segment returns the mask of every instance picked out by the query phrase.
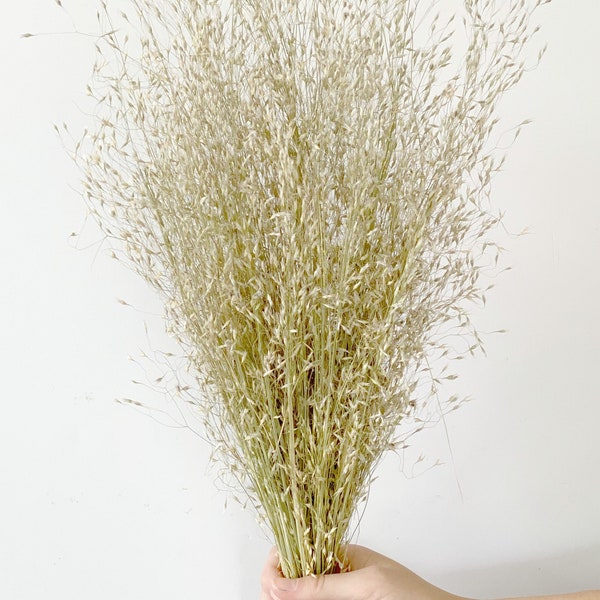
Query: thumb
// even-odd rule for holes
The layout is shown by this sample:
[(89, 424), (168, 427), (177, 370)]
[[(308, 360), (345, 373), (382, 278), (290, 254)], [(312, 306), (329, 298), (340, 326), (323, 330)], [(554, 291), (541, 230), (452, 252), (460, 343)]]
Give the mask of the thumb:
[(359, 600), (363, 597), (360, 592), (365, 582), (358, 572), (347, 572), (349, 573), (332, 574), (316, 576), (310, 576), (294, 579), (287, 579), (280, 576), (273, 581), (273, 588), (271, 594), (274, 600)]

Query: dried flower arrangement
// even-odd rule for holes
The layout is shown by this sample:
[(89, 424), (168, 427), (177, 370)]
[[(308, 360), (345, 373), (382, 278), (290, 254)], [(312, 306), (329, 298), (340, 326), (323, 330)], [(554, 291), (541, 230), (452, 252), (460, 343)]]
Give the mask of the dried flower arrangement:
[[(481, 346), (464, 304), (485, 298), (479, 275), (498, 250), (489, 234), (501, 218), (489, 207), (490, 181), (502, 162), (490, 141), (497, 125), (496, 106), (502, 95), (519, 81), (526, 67), (519, 56), (536, 29), (530, 22), (535, 9), (550, 0), (464, 0), (462, 9), (466, 48), (457, 60), (453, 17), (446, 22), (418, 0), (131, 0), (131, 10), (114, 16), (103, 1), (99, 19), (109, 30), (100, 38), (90, 95), (97, 99), (96, 126), (76, 145), (75, 158), (82, 169), (85, 198), (107, 237), (122, 243), (123, 258), (163, 295), (169, 329), (179, 341), (205, 397), (196, 401), (215, 449), (271, 528), (285, 577), (343, 570), (350, 522), (383, 453), (393, 447), (397, 426), (424, 406), (444, 374), (429, 368), (429, 356), (457, 357)], [(466, 351), (448, 341), (451, 334), (468, 341)]]

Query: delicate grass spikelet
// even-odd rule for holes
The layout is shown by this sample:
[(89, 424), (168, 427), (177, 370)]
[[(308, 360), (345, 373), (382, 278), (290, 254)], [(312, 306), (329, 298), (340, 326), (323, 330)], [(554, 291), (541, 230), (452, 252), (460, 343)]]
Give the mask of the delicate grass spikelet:
[[(441, 375), (431, 373), (427, 357), (465, 353), (448, 341), (455, 334), (473, 351), (481, 342), (470, 323), (464, 302), (483, 298), (478, 276), (497, 251), (489, 234), (500, 219), (488, 204), (491, 177), (501, 164), (494, 149), (495, 109), (502, 94), (517, 84), (525, 69), (519, 55), (535, 30), (530, 17), (543, 0), (464, 0), (459, 19), (436, 17), (433, 4), (409, 0), (132, 0), (128, 12), (113, 15), (104, 2), (98, 16), (103, 28), (90, 94), (97, 99), (96, 124), (77, 146), (75, 157), (83, 172), (84, 196), (107, 236), (121, 243), (127, 262), (163, 294), (170, 328), (182, 346), (198, 381), (198, 402), (215, 449), (271, 527), (285, 576), (326, 573), (344, 568), (349, 523), (383, 452), (391, 447), (398, 424), (421, 409)], [(464, 52), (452, 51), (456, 40), (464, 42)]]

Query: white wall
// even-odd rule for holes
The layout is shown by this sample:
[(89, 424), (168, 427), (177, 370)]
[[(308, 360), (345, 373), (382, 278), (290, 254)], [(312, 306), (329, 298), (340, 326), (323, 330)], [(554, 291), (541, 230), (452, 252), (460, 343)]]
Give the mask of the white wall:
[[(0, 22), (0, 267), (2, 401), (0, 405), (0, 597), (9, 600), (32, 599), (256, 599), (259, 573), (269, 544), (249, 513), (243, 512), (213, 485), (217, 470), (208, 466), (209, 446), (188, 430), (166, 427), (144, 413), (116, 403), (114, 398), (133, 397), (168, 410), (167, 400), (130, 380), (151, 377), (127, 356), (170, 346), (161, 329), (159, 302), (140, 280), (93, 247), (75, 250), (100, 240), (72, 186), (78, 178), (50, 125), (54, 122), (84, 123), (79, 106), (93, 59), (93, 38), (61, 34), (20, 40), (21, 32), (59, 32), (73, 29), (69, 16), (51, 1), (23, 0), (5, 5)], [(460, 389), (475, 399), (446, 420), (450, 445), (443, 426), (416, 438), (404, 462), (392, 455), (382, 464), (357, 540), (401, 560), (416, 571), (458, 593), (489, 597), (600, 587), (600, 493), (599, 394), (600, 322), (596, 310), (600, 288), (600, 243), (598, 77), (600, 4), (595, 0), (555, 2), (539, 13), (550, 49), (544, 61), (504, 103), (507, 120), (535, 119), (511, 150), (505, 172), (497, 179), (494, 196), (512, 232), (529, 226), (531, 235), (507, 241), (512, 271), (501, 276), (478, 322), (484, 332), (506, 327), (510, 333), (487, 337), (487, 355), (464, 364)], [(63, 0), (81, 30), (94, 29), (92, 4)], [(79, 243), (68, 235), (84, 230)], [(419, 452), (428, 458), (415, 466)], [(137, 308), (119, 305), (119, 297)], [(438, 458), (443, 465), (426, 470)]]

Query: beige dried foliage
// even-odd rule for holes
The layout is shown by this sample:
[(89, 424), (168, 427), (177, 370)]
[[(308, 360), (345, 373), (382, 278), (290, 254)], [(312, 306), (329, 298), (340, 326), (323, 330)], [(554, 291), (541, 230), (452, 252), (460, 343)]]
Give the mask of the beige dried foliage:
[[(398, 424), (419, 414), (446, 375), (428, 368), (433, 357), (451, 358), (476, 350), (482, 342), (469, 321), (468, 304), (484, 298), (479, 275), (497, 256), (492, 233), (500, 218), (489, 204), (490, 181), (501, 164), (494, 142), (497, 102), (523, 75), (522, 50), (536, 30), (530, 17), (543, 0), (465, 0), (457, 17), (446, 22), (435, 14), (436, 4), (407, 0), (232, 0), (228, 3), (196, 0), (132, 0), (129, 11), (115, 14), (103, 3), (98, 18), (103, 28), (90, 93), (96, 100), (95, 125), (76, 146), (75, 157), (83, 171), (84, 193), (93, 214), (124, 257), (164, 298), (168, 322), (197, 378), (197, 404), (216, 452), (272, 529), (286, 577), (343, 570), (349, 525), (383, 452), (393, 447)], [(457, 40), (463, 40), (464, 53), (453, 52)]]

